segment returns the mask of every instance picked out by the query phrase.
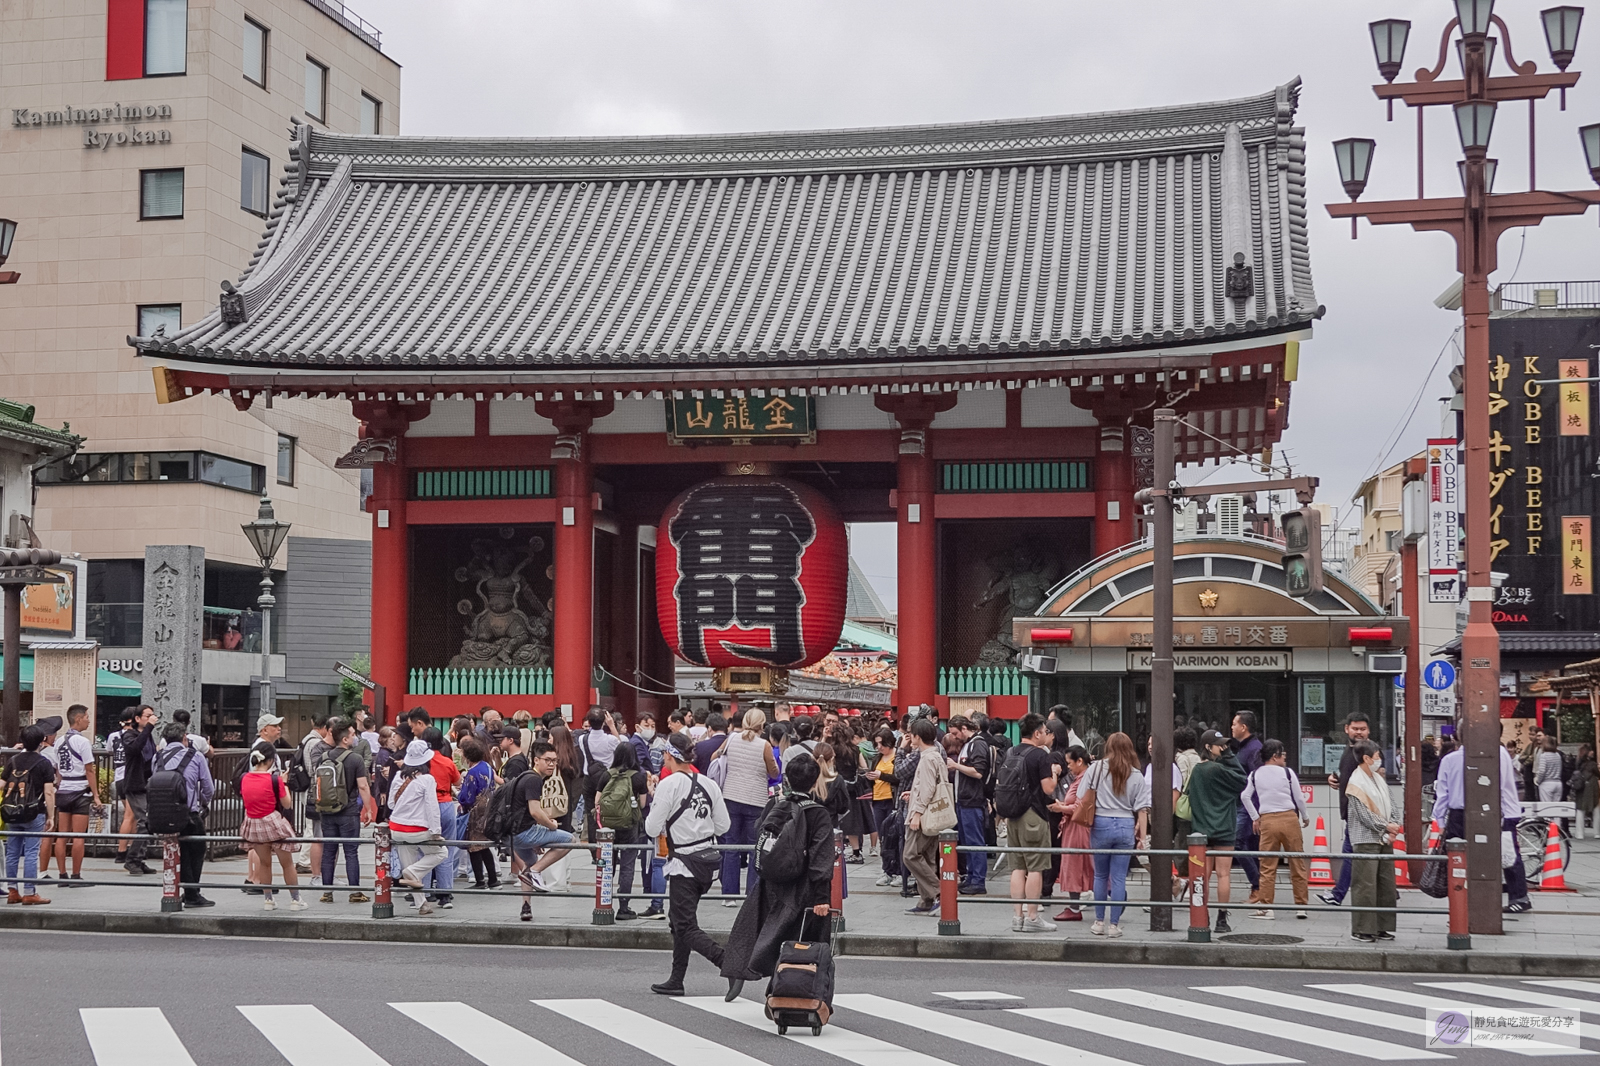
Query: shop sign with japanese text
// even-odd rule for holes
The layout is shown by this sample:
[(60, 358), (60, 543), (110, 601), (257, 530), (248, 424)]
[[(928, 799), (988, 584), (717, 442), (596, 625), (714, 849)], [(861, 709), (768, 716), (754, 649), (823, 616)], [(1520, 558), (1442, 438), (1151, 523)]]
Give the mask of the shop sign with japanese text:
[(1427, 442), (1428, 542), (1428, 601), (1432, 603), (1456, 603), (1460, 600), (1459, 589), (1460, 472), (1457, 443), (1454, 439), (1431, 439)]

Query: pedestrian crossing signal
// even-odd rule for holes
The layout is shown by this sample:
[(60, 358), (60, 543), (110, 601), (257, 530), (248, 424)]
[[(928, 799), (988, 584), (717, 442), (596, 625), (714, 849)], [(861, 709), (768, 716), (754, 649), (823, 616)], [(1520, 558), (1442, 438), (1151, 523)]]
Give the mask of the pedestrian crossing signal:
[(1320, 514), (1314, 510), (1306, 508), (1284, 514), (1281, 521), (1284, 544), (1282, 562), (1285, 573), (1285, 589), (1290, 596), (1304, 598), (1323, 591), (1321, 551)]

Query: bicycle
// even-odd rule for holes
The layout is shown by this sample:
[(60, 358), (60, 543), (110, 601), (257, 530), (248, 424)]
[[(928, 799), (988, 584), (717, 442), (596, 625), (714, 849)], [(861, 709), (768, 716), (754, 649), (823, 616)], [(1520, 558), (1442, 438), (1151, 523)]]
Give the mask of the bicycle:
[(1556, 825), (1563, 873), (1572, 860), (1571, 838), (1565, 818), (1546, 818), (1526, 815), (1518, 821), (1515, 833), (1515, 841), (1529, 884), (1537, 886), (1543, 872), (1550, 825)]

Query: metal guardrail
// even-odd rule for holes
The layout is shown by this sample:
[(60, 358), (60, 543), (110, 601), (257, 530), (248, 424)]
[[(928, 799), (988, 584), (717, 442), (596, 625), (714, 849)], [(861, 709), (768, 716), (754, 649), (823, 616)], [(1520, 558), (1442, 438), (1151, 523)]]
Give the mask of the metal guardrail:
[(1539, 282), (1510, 282), (1497, 286), (1491, 295), (1491, 310), (1503, 312), (1534, 309), (1585, 309), (1600, 308), (1600, 281), (1585, 281)]
[(365, 40), (375, 48), (381, 51), (381, 31), (353, 11), (339, 0), (306, 0), (312, 5), (325, 13)]

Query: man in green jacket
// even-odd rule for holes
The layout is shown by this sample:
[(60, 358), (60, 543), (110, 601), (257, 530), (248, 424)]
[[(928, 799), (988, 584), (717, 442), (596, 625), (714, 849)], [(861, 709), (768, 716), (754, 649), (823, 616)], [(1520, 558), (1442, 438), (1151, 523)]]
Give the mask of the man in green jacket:
[[(1206, 758), (1192, 769), (1187, 788), (1191, 810), (1192, 832), (1205, 836), (1208, 852), (1232, 851), (1235, 843), (1236, 821), (1247, 776), (1229, 746), (1228, 738), (1213, 729), (1203, 733), (1200, 744)], [(1231, 932), (1226, 908), (1231, 896), (1230, 879), (1232, 860), (1228, 855), (1214, 855), (1207, 858), (1207, 877), (1214, 869), (1217, 875), (1216, 899), (1219, 907), (1215, 930), (1219, 935)]]

